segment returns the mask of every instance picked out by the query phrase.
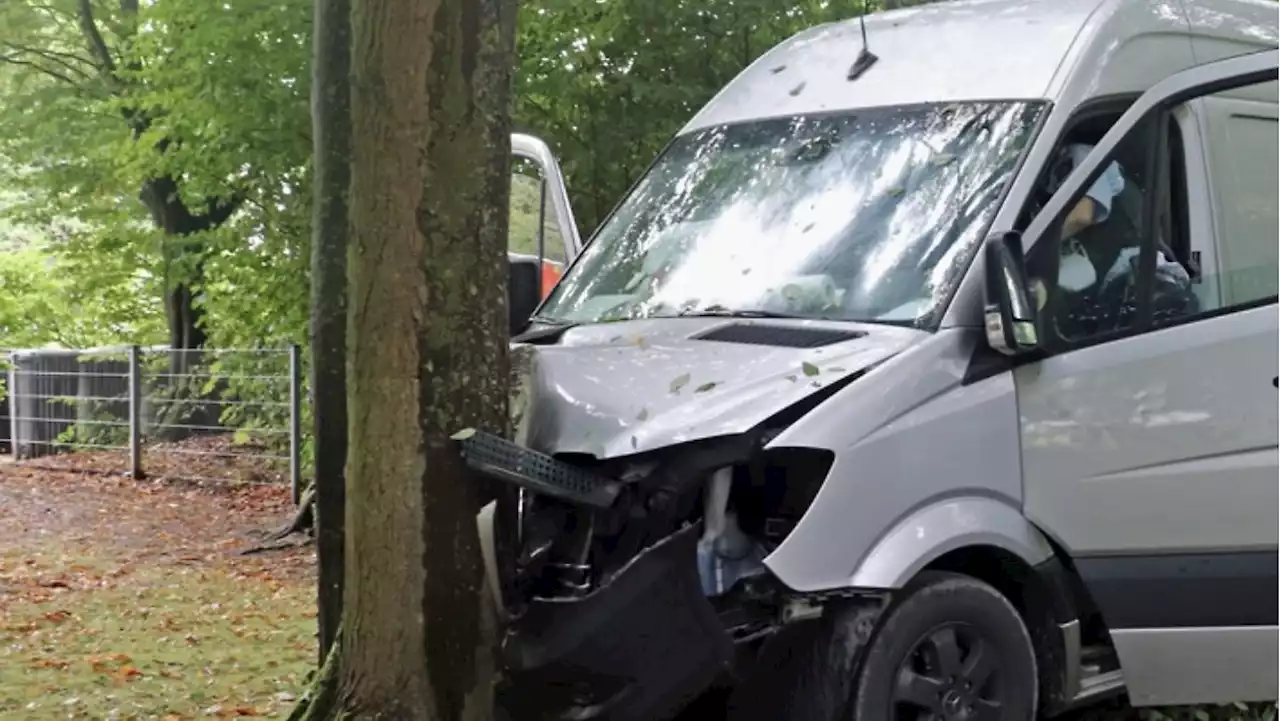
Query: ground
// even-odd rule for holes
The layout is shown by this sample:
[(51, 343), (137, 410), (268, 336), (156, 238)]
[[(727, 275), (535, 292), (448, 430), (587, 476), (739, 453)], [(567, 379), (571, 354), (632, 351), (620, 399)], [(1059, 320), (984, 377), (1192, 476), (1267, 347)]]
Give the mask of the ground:
[(138, 482), (120, 475), (77, 470), (121, 466), (70, 458), (44, 461), (40, 469), (0, 460), (0, 719), (180, 719), (217, 716), (283, 717), (316, 663), (314, 553), (309, 546), (246, 556), (239, 552), (256, 544), (263, 531), (282, 525), (293, 513), (287, 485), (201, 486), (164, 481)]
[[(147, 463), (159, 480), (140, 482), (101, 469), (124, 467), (124, 459), (85, 454), (40, 460), (38, 466), (10, 462), (0, 455), (0, 719), (182, 719), (217, 717), (285, 717), (316, 664), (315, 557), (309, 545), (243, 556), (268, 531), (282, 526), (293, 514), (288, 487), (277, 482), (242, 485), (219, 482), (202, 486), (167, 479), (183, 471), (205, 477), (271, 479), (233, 466), (167, 467), (153, 459)], [(1084, 712), (1067, 721), (1173, 720), (1178, 721), (1275, 721), (1275, 706), (1227, 707), (1139, 713), (1120, 709)]]

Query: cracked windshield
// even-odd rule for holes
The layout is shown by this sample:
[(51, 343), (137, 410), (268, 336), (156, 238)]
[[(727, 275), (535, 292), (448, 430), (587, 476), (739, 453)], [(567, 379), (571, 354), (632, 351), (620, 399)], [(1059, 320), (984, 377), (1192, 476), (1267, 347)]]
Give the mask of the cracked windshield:
[(739, 313), (872, 322), (928, 327), (966, 266), (994, 214), (1041, 109), (1039, 103), (977, 102), (861, 111), (856, 114), (789, 117), (707, 129), (679, 137), (605, 225), (539, 315), (549, 321), (585, 323), (682, 315)]

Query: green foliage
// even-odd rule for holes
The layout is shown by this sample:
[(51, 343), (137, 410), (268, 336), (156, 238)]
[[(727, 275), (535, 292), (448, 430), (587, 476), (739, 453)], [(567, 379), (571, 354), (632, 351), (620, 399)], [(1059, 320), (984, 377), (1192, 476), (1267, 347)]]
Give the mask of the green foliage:
[(163, 315), (157, 315), (147, 293), (150, 280), (145, 273), (118, 257), (105, 256), (93, 264), (78, 256), (56, 256), (37, 246), (0, 253), (0, 348), (30, 348), (51, 345), (66, 347), (90, 347), (118, 343), (123, 339), (144, 343), (155, 342), (163, 337)]
[[(163, 292), (178, 284), (195, 284), (212, 342), (238, 345), (303, 336), (308, 262), (309, 60), (310, 3), (306, 0), (234, 0), (212, 3), (165, 0), (138, 4), (136, 17), (123, 2), (90, 2), (104, 55), (85, 34), (77, 0), (13, 0), (0, 4), (0, 154), (0, 186), (17, 192), (15, 201), (0, 211), (0, 219), (38, 227), (76, 223), (47, 244), (69, 284), (87, 283), (101, 288), (108, 282), (98, 267), (102, 262), (130, 269), (149, 280), (142, 289), (118, 279), (118, 288), (144, 293), (151, 315), (164, 321)], [(206, 212), (212, 199), (239, 200), (238, 213), (211, 231), (183, 237), (162, 233), (137, 196), (144, 182), (163, 177), (174, 179), (182, 204), (194, 214)], [(39, 343), (68, 343), (65, 338), (36, 331)], [(139, 339), (117, 336), (117, 342)]]
[(545, 138), (561, 157), (581, 231), (586, 235), (598, 224), (679, 128), (734, 75), (776, 43), (807, 27), (856, 14), (862, 2), (750, 0), (611, 0), (607, 3), (576, 0), (526, 0), (520, 5), (515, 124)]

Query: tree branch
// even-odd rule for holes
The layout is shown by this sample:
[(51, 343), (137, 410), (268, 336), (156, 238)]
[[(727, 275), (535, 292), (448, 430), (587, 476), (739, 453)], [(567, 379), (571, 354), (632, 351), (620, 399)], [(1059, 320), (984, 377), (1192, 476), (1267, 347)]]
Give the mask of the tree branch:
[(113, 78), (115, 73), (115, 64), (110, 51), (98, 29), (93, 13), (92, 0), (79, 0), (79, 24), (91, 52), (97, 59), (99, 63), (98, 67), (101, 72)]
[(67, 70), (77, 74), (86, 80), (90, 79), (90, 75), (80, 67), (68, 62), (72, 60), (94, 67), (92, 61), (74, 54), (36, 48), (9, 42), (3, 43), (14, 52), (30, 54), (57, 64)]
[(0, 62), (15, 65), (29, 67), (78, 89), (82, 88), (78, 83), (66, 75), (50, 69), (36, 62), (21, 59), (13, 55), (4, 55), (0, 54)]

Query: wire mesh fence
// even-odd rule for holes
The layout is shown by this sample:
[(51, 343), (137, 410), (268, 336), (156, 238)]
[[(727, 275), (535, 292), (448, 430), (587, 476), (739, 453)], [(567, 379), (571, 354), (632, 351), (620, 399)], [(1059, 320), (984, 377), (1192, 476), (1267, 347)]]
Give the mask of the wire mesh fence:
[(206, 482), (290, 484), (296, 502), (301, 478), (301, 361), (298, 346), (281, 348), (231, 349), (114, 348), (66, 350), (18, 350), (0, 354), (0, 451), (8, 450), (16, 459), (65, 465), (73, 453), (75, 464), (103, 471), (120, 470), (138, 478), (150, 475)]

